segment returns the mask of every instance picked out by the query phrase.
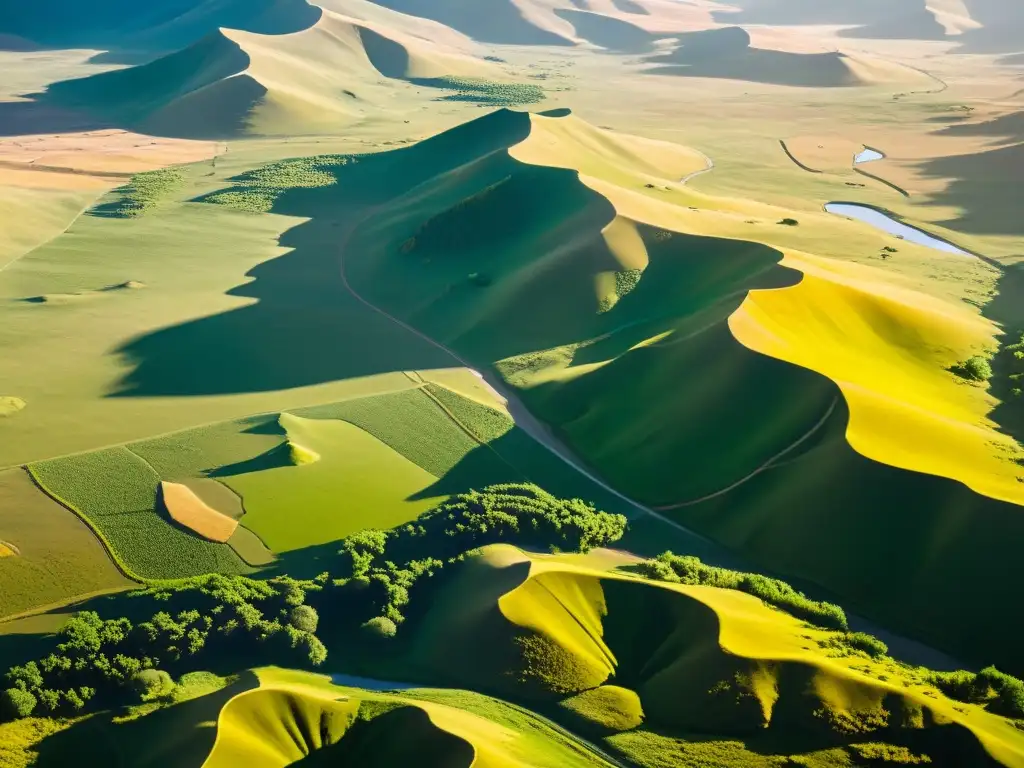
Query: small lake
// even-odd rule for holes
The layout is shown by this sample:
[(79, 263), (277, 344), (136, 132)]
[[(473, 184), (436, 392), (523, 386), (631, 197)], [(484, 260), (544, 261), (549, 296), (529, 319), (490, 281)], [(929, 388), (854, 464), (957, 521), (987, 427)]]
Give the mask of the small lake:
[(866, 148), (854, 157), (854, 164), (856, 165), (884, 159), (885, 155), (873, 149)]
[(932, 236), (923, 231), (902, 223), (876, 209), (866, 206), (847, 203), (829, 203), (824, 206), (827, 212), (838, 215), (860, 220), (888, 233), (900, 237), (904, 240), (945, 252), (965, 256), (972, 255), (950, 243)]

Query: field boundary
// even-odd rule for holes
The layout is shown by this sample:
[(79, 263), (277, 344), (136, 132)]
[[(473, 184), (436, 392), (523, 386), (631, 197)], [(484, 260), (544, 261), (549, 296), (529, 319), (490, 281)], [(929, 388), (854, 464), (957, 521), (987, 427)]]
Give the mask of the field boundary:
[(146, 579), (133, 572), (120, 558), (116, 553), (110, 542), (94, 522), (84, 513), (75, 506), (45, 486), (42, 481), (35, 473), (30, 464), (23, 467), (28, 473), (33, 482), (41, 491), (74, 514), (86, 524), (103, 545), (111, 560), (121, 573), (127, 578), (142, 584), (150, 584), (157, 583), (161, 580), (152, 580)]
[(793, 154), (784, 140), (780, 139), (779, 143), (784, 152), (791, 161), (803, 170), (815, 174), (824, 174), (824, 171), (811, 168), (803, 163)]

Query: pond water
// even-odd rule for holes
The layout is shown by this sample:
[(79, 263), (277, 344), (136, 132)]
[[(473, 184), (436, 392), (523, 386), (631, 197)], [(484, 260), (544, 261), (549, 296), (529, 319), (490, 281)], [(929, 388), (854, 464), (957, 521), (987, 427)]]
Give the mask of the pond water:
[(932, 236), (925, 232), (900, 222), (876, 209), (866, 206), (847, 203), (828, 203), (825, 207), (826, 212), (860, 220), (886, 232), (911, 242), (945, 252), (966, 256), (972, 255), (950, 243)]
[(884, 159), (885, 155), (873, 149), (866, 148), (854, 157), (854, 164), (856, 165), (879, 160)]

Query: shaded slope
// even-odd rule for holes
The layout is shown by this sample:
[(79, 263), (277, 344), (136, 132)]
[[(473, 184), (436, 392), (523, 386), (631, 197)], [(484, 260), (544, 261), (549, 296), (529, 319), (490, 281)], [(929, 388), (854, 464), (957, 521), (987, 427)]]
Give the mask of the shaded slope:
[[(862, 656), (831, 653), (823, 647), (835, 633), (811, 628), (745, 594), (708, 587), (669, 585), (600, 571), (556, 557), (528, 556), (499, 545), (468, 561), (419, 629), (417, 647), (421, 661), (459, 681), (545, 702), (610, 684), (636, 692), (643, 710), (643, 727), (665, 734), (740, 736), (751, 746), (768, 741), (774, 754), (788, 754), (869, 740), (909, 746), (941, 765), (1023, 764), (1024, 740), (1012, 723), (972, 705), (962, 706), (944, 697), (910, 670)], [(469, 647), (477, 648), (472, 665), (452, 663)]]
[(222, 708), (217, 721), (217, 740), (204, 765), (208, 768), (247, 765), (257, 768), (282, 768), (286, 765), (378, 766), (421, 765), (436, 768), (508, 768), (528, 765), (540, 768), (605, 768), (609, 764), (538, 718), (528, 717), (509, 705), (464, 691), (448, 699), (425, 690), (421, 699), (414, 690), (398, 695), (333, 684), (324, 676), (271, 668), (259, 670), (260, 687), (234, 697)]
[(782, 25), (846, 25), (850, 27), (839, 34), (849, 37), (885, 39), (943, 39), (946, 35), (946, 27), (936, 19), (936, 14), (925, 0), (905, 0), (895, 3), (884, 0), (862, 0), (856, 3), (849, 3), (842, 0), (740, 0), (731, 4), (735, 9), (714, 12), (715, 19), (722, 23)]
[(171, 0), (154, 5), (122, 0), (105, 0), (101, 2), (85, 4), (68, 0), (49, 0), (41, 4), (6, 4), (0, 14), (0, 32), (17, 35), (48, 45), (166, 51), (190, 45), (223, 26), (265, 34), (284, 34), (306, 29), (320, 17), (319, 9), (304, 0)]
[(453, 28), (480, 42), (519, 45), (568, 45), (573, 43), (572, 27), (553, 15), (548, 3), (543, 0), (483, 0), (479, 2), (467, 3), (456, 0), (381, 0), (381, 5), (404, 13), (435, 20)]

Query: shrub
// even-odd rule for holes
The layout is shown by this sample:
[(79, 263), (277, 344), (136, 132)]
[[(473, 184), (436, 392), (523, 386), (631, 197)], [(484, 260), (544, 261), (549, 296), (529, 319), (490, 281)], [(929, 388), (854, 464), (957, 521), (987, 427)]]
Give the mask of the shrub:
[(799, 226), (799, 221), (795, 219), (791, 218), (782, 218), (777, 224), (788, 226)]
[(954, 372), (966, 379), (979, 382), (987, 381), (992, 377), (993, 373), (990, 363), (984, 356), (974, 356), (954, 367)]
[(979, 682), (988, 686), (993, 694), (988, 706), (989, 712), (1013, 718), (1024, 718), (1024, 682), (998, 670), (993, 665), (980, 671), (977, 677)]
[(37, 705), (37, 698), (30, 692), (17, 688), (12, 688), (4, 691), (0, 696), (0, 717), (17, 719), (31, 716)]
[(813, 601), (784, 582), (753, 573), (745, 573), (707, 565), (694, 556), (678, 556), (668, 551), (656, 558), (639, 564), (636, 569), (647, 578), (676, 583), (710, 586), (743, 591), (787, 612), (796, 617), (830, 629), (847, 630), (848, 626), (844, 611), (838, 606), (830, 603)]
[(888, 647), (884, 642), (869, 634), (862, 632), (853, 632), (846, 635), (845, 640), (848, 645), (856, 649), (864, 652), (873, 657), (882, 657), (887, 655), (888, 651)]
[(174, 683), (169, 673), (163, 670), (151, 669), (144, 669), (134, 675), (131, 680), (131, 686), (143, 701), (150, 701), (161, 698), (171, 693), (174, 687)]
[(938, 688), (947, 696), (956, 700), (969, 703), (975, 703), (985, 700), (989, 688), (983, 681), (979, 681), (977, 674), (968, 671), (960, 670), (951, 672), (934, 672), (927, 677), (927, 681)]
[(361, 629), (367, 634), (374, 637), (387, 638), (392, 638), (396, 636), (397, 632), (397, 626), (392, 619), (382, 616), (373, 618), (361, 625)]
[(291, 610), (289, 614), (289, 621), (292, 626), (301, 631), (312, 634), (316, 632), (318, 626), (319, 618), (317, 611), (313, 608), (307, 605), (298, 605)]

